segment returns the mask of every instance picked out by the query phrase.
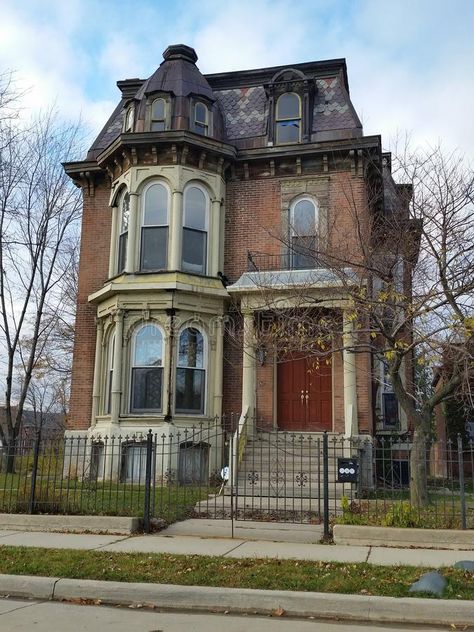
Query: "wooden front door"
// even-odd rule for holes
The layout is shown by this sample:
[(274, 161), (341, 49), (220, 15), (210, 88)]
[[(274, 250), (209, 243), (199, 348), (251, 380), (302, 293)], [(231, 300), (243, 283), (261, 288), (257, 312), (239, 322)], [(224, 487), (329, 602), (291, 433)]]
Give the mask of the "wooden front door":
[(278, 363), (277, 375), (278, 427), (283, 430), (313, 432), (318, 431), (332, 431), (332, 376), (331, 365), (322, 360), (317, 366), (312, 358), (300, 358)]

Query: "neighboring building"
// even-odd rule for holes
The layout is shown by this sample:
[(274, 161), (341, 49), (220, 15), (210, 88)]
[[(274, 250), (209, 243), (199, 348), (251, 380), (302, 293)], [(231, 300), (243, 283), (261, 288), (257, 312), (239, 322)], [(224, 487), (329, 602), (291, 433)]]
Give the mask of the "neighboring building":
[[(83, 161), (65, 164), (66, 171), (83, 190), (84, 201), (77, 318), (69, 424), (70, 431), (122, 435), (191, 424), (247, 409), (263, 428), (340, 432), (350, 436), (400, 428), (400, 416), (390, 388), (370, 353), (328, 352), (327, 361), (308, 368), (309, 359), (298, 353), (283, 358), (259, 343), (259, 333), (272, 310), (298, 307), (295, 287), (301, 286), (316, 302), (318, 309), (339, 315), (340, 330), (347, 347), (355, 337), (349, 305), (338, 277), (307, 256), (315, 239), (333, 249), (357, 248), (352, 219), (355, 206), (359, 213), (382, 212), (397, 200), (398, 190), (389, 173), (389, 156), (382, 153), (380, 136), (363, 136), (362, 126), (350, 99), (345, 59), (340, 59), (202, 76), (196, 65), (197, 55), (192, 48), (178, 44), (167, 48), (161, 65), (148, 80), (132, 79), (117, 82), (122, 98)], [(375, 186), (383, 194), (370, 199)]]
[[(53, 440), (62, 438), (64, 434), (65, 424), (65, 416), (61, 413), (37, 411), (28, 409), (23, 411), (22, 420), (19, 433), (18, 432), (19, 441), (27, 441), (36, 437), (39, 431), (43, 440)], [(7, 425), (6, 420), (6, 411), (5, 406), (0, 406), (0, 425), (6, 430)], [(13, 415), (16, 415), (16, 406), (13, 410)]]

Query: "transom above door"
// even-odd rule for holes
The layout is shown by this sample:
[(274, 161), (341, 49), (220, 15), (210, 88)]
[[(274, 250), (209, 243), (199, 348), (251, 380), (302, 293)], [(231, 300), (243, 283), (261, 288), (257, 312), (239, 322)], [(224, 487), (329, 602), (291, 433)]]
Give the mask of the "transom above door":
[(293, 359), (279, 363), (277, 371), (277, 421), (279, 429), (293, 431), (303, 431), (312, 432), (332, 430), (332, 373), (331, 364), (322, 359), (317, 364), (314, 357)]

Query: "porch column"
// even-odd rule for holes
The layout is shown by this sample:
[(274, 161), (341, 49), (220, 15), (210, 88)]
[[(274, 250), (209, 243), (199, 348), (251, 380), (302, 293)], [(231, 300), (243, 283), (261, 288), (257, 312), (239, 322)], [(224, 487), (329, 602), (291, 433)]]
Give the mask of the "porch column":
[(343, 313), (343, 369), (344, 403), (345, 436), (350, 437), (358, 434), (357, 388), (356, 379), (356, 354), (351, 350), (355, 347), (354, 324), (349, 312), (346, 309)]
[(115, 330), (114, 357), (111, 395), (111, 425), (118, 425), (119, 421), (121, 398), (121, 386), (122, 364), (123, 334), (123, 322), (124, 314), (123, 310), (118, 309), (115, 314)]
[(248, 407), (251, 422), (248, 427), (251, 435), (254, 429), (255, 407), (255, 391), (256, 369), (256, 353), (254, 315), (253, 311), (243, 311), (244, 320), (243, 325), (243, 346), (242, 391), (242, 412)]
[(116, 275), (117, 271), (117, 239), (118, 211), (118, 206), (112, 206), (111, 209), (112, 214), (111, 225), (110, 247), (109, 266), (108, 276), (110, 278)]
[(215, 348), (215, 356), (213, 361), (214, 371), (214, 406), (213, 413), (215, 417), (220, 417), (222, 413), (223, 385), (223, 316), (219, 316), (215, 318), (213, 332), (216, 341)]
[(127, 244), (127, 249), (125, 271), (127, 273), (132, 273), (136, 271), (136, 252), (137, 240), (138, 218), (138, 194), (130, 192), (129, 217)]
[(211, 276), (216, 276), (220, 266), (219, 259), (220, 261), (220, 252), (222, 251), (223, 245), (221, 241), (221, 200), (219, 199), (212, 200), (211, 213), (211, 220), (208, 235), (208, 240), (209, 244), (208, 247), (210, 255), (209, 258), (209, 267), (208, 274)]
[(92, 427), (96, 425), (97, 417), (99, 413), (100, 399), (100, 390), (102, 367), (103, 343), (103, 320), (98, 318), (97, 322), (96, 343), (95, 354), (94, 373), (93, 390), (92, 417), (91, 422)]
[(169, 242), (170, 251), (168, 254), (168, 260), (170, 263), (170, 270), (181, 270), (181, 264), (182, 241), (183, 213), (183, 192), (175, 189), (172, 194), (172, 209), (169, 227), (170, 233), (170, 238)]

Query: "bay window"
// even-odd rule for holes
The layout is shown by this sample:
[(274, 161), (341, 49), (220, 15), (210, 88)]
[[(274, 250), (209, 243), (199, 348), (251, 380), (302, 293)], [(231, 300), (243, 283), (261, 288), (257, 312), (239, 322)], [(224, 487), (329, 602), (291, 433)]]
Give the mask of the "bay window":
[(162, 408), (163, 368), (163, 338), (160, 328), (152, 323), (141, 326), (134, 334), (132, 348), (131, 377), (131, 402), (130, 406), (131, 412), (139, 413), (148, 412), (160, 412)]
[(169, 206), (169, 193), (167, 188), (161, 183), (153, 183), (145, 189), (142, 199), (142, 217), (141, 240), (140, 270), (158, 270), (167, 269)]
[(120, 224), (119, 228), (118, 249), (118, 254), (117, 271), (120, 275), (125, 269), (126, 263), (127, 248), (129, 221), (130, 199), (128, 192), (124, 192), (121, 198), (119, 206), (119, 220)]
[(205, 406), (205, 389), (206, 381), (205, 358), (205, 342), (204, 335), (196, 327), (188, 327), (181, 332), (178, 342), (178, 351), (176, 375), (176, 396), (175, 405), (176, 413), (192, 413), (203, 414)]
[(183, 271), (199, 274), (206, 274), (207, 254), (208, 208), (208, 198), (202, 189), (196, 186), (191, 186), (185, 189), (184, 198), (183, 227), (182, 252), (182, 262), (181, 266)]

